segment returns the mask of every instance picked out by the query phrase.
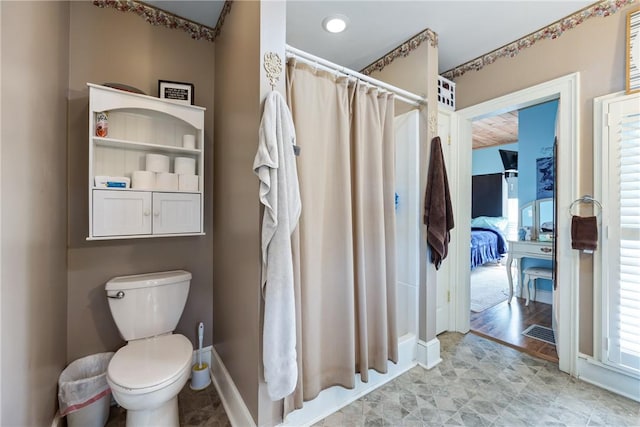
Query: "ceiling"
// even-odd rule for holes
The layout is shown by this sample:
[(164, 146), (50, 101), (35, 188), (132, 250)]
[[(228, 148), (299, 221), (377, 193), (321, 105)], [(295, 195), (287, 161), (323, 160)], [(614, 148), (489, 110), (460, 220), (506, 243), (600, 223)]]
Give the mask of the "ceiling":
[[(439, 73), (443, 72), (469, 61), (542, 28), (589, 5), (595, 1), (573, 0), (505, 0), (497, 1), (475, 0), (415, 0), (411, 1), (391, 0), (363, 0), (341, 1), (309, 0), (288, 0), (287, 5), (287, 44), (355, 70), (362, 69), (426, 28), (430, 28), (439, 35)], [(210, 27), (215, 27), (224, 2), (220, 0), (174, 1), (153, 0), (144, 2)], [(321, 27), (322, 20), (333, 13), (348, 16), (349, 26), (342, 34), (330, 34)]]
[(513, 143), (518, 141), (518, 110), (478, 120), (472, 122), (472, 149), (482, 148)]
[[(340, 1), (318, 0), (287, 0), (287, 44), (355, 70), (360, 70), (378, 59), (418, 33), (429, 27), (438, 34), (439, 72), (444, 72), (527, 35), (594, 3), (594, 1), (574, 0), (505, 0), (496, 1), (476, 0), (362, 0)], [(473, 149), (518, 142), (518, 111), (473, 121)], [(148, 4), (209, 27), (215, 28), (225, 0), (181, 0), (177, 1), (147, 0)], [(347, 30), (339, 34), (330, 34), (321, 27), (323, 18), (340, 13), (349, 19)]]

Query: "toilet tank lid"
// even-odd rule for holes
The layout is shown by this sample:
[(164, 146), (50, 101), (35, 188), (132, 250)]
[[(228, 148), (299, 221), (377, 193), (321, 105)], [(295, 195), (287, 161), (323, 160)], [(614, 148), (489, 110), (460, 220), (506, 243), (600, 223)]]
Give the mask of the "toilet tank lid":
[(190, 272), (182, 270), (173, 270), (175, 271), (170, 271), (150, 273), (117, 277), (113, 278), (106, 283), (105, 287), (105, 291), (129, 289), (134, 289), (166, 285), (191, 280), (192, 276)]

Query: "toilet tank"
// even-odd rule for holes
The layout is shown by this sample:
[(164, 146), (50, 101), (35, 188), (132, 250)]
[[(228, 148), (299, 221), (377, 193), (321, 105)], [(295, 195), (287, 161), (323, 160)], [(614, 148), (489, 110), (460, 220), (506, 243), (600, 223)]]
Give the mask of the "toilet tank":
[(186, 301), (192, 276), (190, 272), (181, 270), (116, 277), (108, 281), (105, 286), (108, 302), (112, 316), (122, 337), (127, 341), (150, 337), (174, 331), (183, 311)]

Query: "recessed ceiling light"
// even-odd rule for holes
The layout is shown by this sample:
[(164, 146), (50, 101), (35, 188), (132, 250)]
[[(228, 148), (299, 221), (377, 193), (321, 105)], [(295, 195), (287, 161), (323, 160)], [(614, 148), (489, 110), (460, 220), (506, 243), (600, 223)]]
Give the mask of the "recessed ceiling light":
[(347, 16), (341, 15), (334, 15), (327, 17), (323, 20), (322, 24), (324, 29), (329, 32), (334, 33), (339, 33), (345, 30), (347, 26), (348, 20)]

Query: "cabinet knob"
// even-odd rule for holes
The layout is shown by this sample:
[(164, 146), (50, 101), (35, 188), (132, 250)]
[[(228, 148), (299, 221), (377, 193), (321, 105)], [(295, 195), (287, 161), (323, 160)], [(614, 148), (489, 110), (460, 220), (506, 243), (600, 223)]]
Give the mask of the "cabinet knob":
[(150, 216), (150, 212), (149, 210), (145, 210), (143, 213), (144, 216)]
[(155, 217), (157, 217), (161, 214), (160, 213), (159, 211), (154, 211), (154, 213), (153, 213)]
[(541, 251), (547, 253), (552, 252), (552, 249), (547, 247), (543, 247), (542, 249), (541, 247)]

